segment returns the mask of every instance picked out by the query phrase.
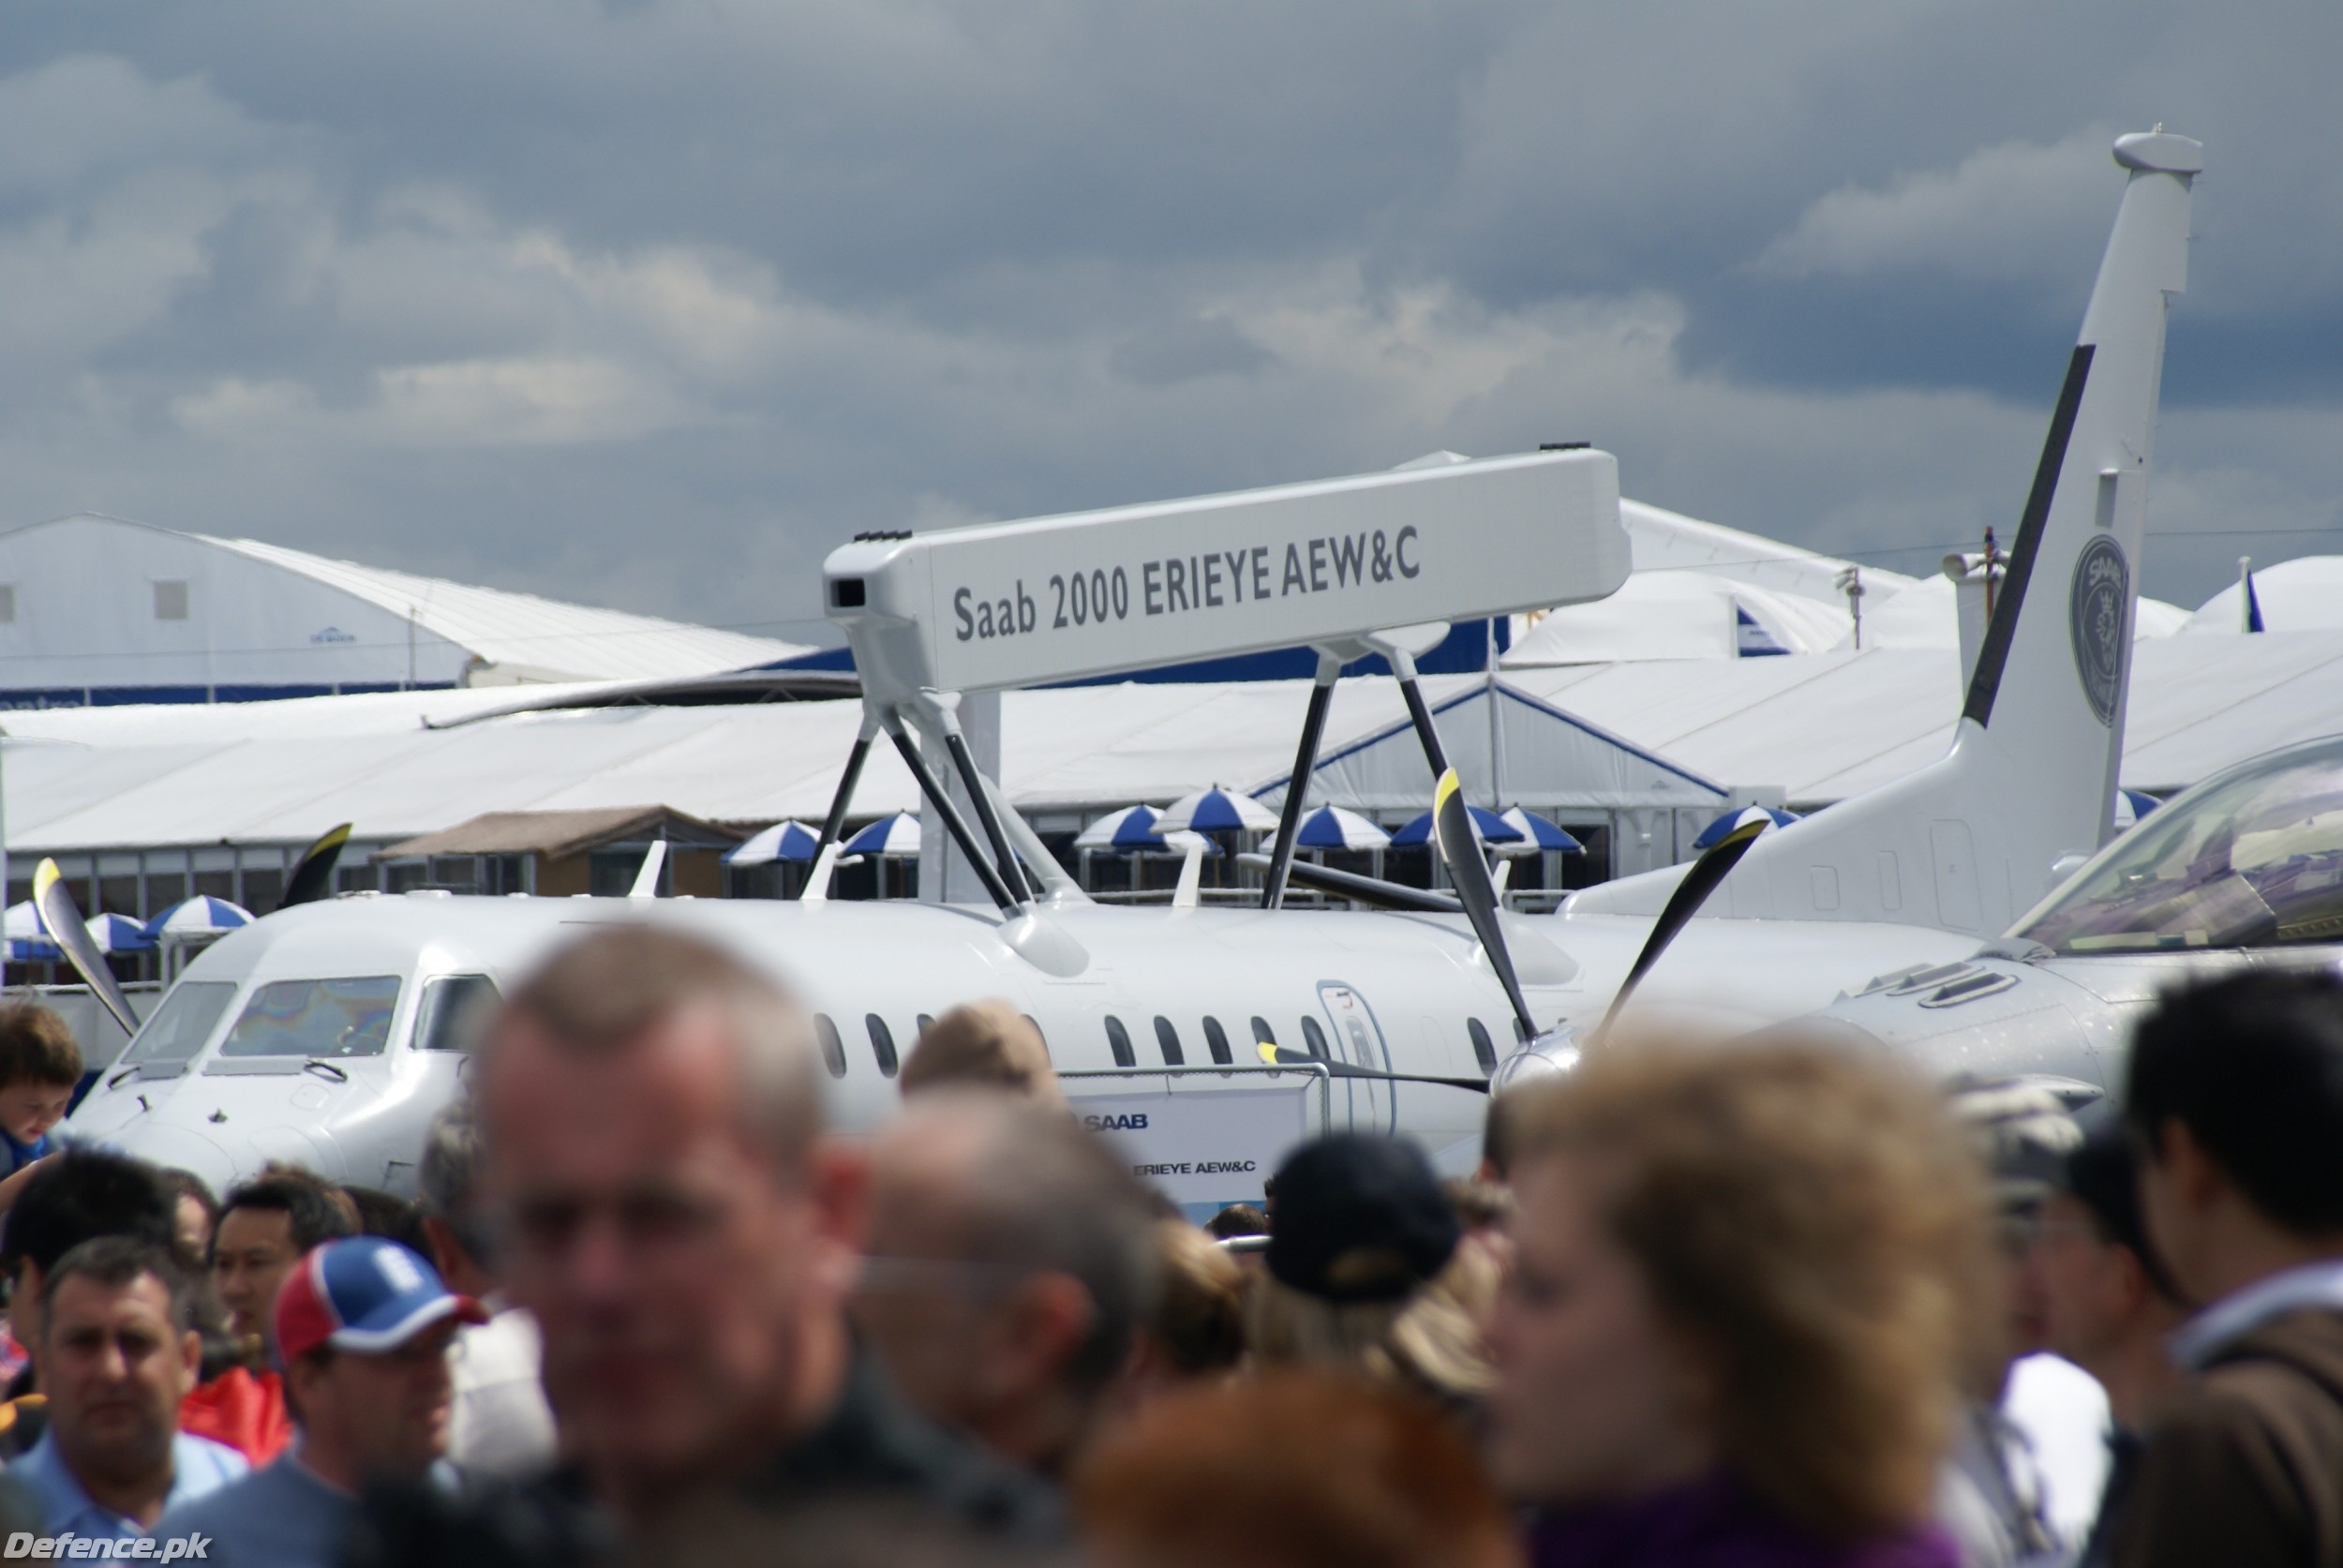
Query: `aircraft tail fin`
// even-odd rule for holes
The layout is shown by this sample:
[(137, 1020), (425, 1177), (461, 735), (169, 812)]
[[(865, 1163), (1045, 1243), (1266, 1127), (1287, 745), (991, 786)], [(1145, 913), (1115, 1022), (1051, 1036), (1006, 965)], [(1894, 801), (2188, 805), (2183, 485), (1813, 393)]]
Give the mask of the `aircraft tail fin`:
[[(2096, 849), (2112, 834), (2151, 452), (2158, 404), (2168, 297), (2185, 289), (2192, 176), (2201, 169), (2201, 144), (2160, 130), (2120, 138), (2113, 157), (2130, 173), (1971, 679), (1950, 753), (1931, 767), (1763, 837), (1730, 875), (1709, 913), (1749, 918), (1881, 920), (1994, 935), (2005, 930), (2047, 889), (2054, 861)], [(1666, 898), (1657, 872), (1650, 889), (1631, 888), (1638, 878), (1579, 894), (1572, 909), (1644, 912)]]

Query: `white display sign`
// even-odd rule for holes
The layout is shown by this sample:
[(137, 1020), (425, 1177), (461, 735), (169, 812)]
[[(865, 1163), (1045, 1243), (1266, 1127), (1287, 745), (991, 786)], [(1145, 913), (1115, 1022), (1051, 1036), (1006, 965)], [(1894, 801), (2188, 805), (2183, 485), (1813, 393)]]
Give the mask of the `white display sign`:
[(1311, 1134), (1312, 1080), (1292, 1088), (1169, 1091), (1068, 1096), (1075, 1116), (1127, 1153), (1134, 1173), (1200, 1217), (1235, 1202), (1262, 1203), (1262, 1183), (1287, 1153)]
[(828, 616), (847, 633), (866, 693), (899, 700), (922, 688), (971, 692), (1093, 677), (1170, 664), (1357, 637), (1386, 629), (1579, 603), (1609, 595), (1626, 578), (1632, 557), (1619, 515), (1616, 459), (1604, 452), (1574, 450), (1525, 455), (1102, 511), (858, 541), (833, 551), (825, 565)]

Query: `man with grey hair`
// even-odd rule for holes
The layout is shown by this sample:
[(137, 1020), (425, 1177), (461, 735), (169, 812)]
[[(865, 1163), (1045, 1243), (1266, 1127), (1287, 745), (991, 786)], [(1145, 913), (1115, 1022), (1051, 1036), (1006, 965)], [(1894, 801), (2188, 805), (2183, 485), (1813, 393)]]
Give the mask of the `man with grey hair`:
[(372, 1509), (373, 1539), (359, 1544), (351, 1562), (570, 1563), (592, 1557), (615, 1536), (648, 1550), (683, 1518), (731, 1508), (783, 1514), (844, 1501), (1014, 1537), (1054, 1539), (1059, 1516), (1048, 1494), (899, 1405), (846, 1326), (844, 1305), (859, 1264), (864, 1167), (856, 1151), (824, 1136), (808, 1020), (771, 980), (724, 949), (671, 929), (633, 923), (604, 926), (562, 948), (513, 993), (484, 1036), (473, 1073), (482, 1148), (479, 1197), (497, 1225), (499, 1264), (511, 1300), (534, 1313), (544, 1340), (543, 1376), (568, 1465), (545, 1483), (463, 1507), (414, 1494)]
[(1061, 1477), (1084, 1447), (1153, 1303), (1158, 1267), (1151, 1200), (1115, 1152), (1070, 1117), (998, 1091), (950, 1088), (920, 1096), (877, 1137), (873, 1144), (869, 1257), (854, 1316), (907, 1398), (931, 1418), (968, 1433), (1006, 1458), (1046, 1477)]
[(493, 1237), (477, 1198), (480, 1139), (471, 1102), (467, 1098), (449, 1105), (433, 1120), (418, 1172), (422, 1227), (432, 1260), (452, 1291), (482, 1301), (493, 1314), (487, 1322), (466, 1326), (456, 1335), (450, 1365), (454, 1391), (447, 1450), (449, 1459), (468, 1470), (510, 1476), (530, 1475), (550, 1467), (555, 1454), (555, 1424), (540, 1381), (542, 1345), (534, 1317), (505, 1298), (495, 1268)]

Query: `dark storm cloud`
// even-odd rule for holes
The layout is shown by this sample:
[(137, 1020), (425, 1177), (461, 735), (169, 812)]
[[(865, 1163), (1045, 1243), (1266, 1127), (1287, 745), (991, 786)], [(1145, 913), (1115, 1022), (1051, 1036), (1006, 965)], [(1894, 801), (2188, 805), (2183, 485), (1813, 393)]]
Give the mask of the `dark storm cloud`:
[(1906, 566), (2013, 515), (2118, 190), (2107, 139), (2161, 119), (2209, 142), (2189, 287), (2173, 326), (2151, 589), (2195, 603), (2222, 580), (2229, 529), (2265, 528), (2298, 550), (2340, 547), (2334, 416), (2343, 400), (2343, 179), (2335, 163), (2343, 12), (2153, 4), (1579, 3), (1115, 6), (1048, 0), (976, 7), (415, 0), (397, 6), (161, 1), (142, 7), (47, 7), (16, 13), (0, 84), (0, 460), (7, 522), (89, 507), (542, 591), (811, 635), (819, 555), (856, 528), (1057, 510), (1385, 465), (1436, 447), (1485, 452), (1574, 437), (1619, 451), (1629, 493), (1724, 522)]

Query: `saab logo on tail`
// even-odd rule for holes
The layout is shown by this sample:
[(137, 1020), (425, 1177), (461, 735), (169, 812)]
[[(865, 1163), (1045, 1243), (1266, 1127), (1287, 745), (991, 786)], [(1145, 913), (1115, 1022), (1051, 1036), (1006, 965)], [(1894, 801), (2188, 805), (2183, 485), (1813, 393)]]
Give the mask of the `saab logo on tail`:
[(2114, 540), (2102, 534), (2089, 539), (2078, 556), (2070, 590), (2070, 639), (2081, 685), (2093, 712), (2103, 725), (2112, 724), (2118, 698), (2125, 658), (2124, 637), (2130, 598), (2127, 562)]

